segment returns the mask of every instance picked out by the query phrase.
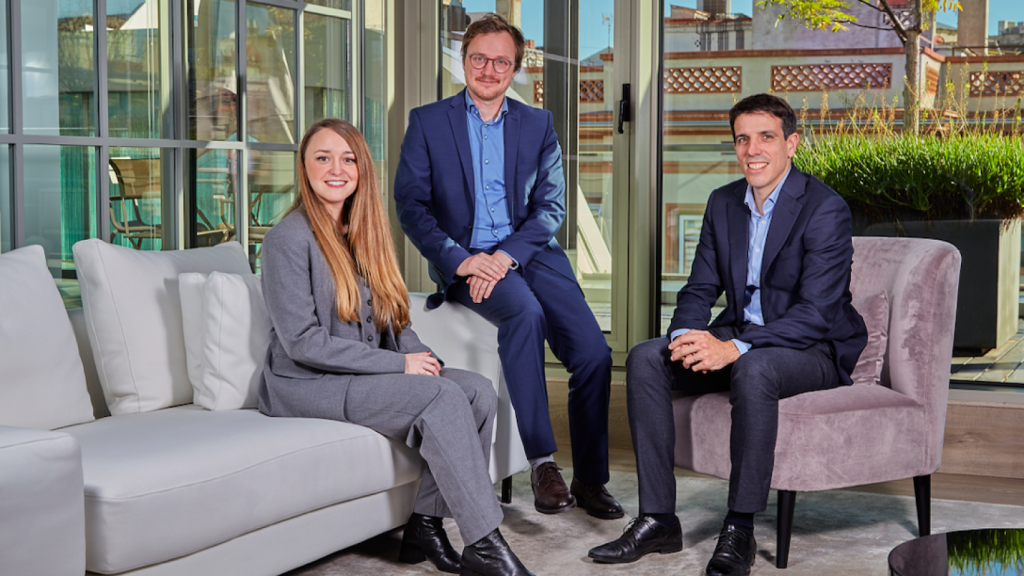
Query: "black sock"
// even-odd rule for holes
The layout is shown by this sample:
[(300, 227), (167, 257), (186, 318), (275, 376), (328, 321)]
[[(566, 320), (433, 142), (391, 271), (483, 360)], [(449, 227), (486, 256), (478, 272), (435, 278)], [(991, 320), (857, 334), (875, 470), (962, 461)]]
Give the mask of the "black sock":
[(672, 513), (662, 513), (658, 514), (645, 514), (645, 516), (649, 516), (659, 523), (665, 526), (674, 526), (678, 521), (676, 515)]
[(749, 536), (753, 536), (754, 526), (753, 521), (754, 513), (743, 513), (734, 511), (730, 509), (724, 521), (725, 524), (732, 524)]

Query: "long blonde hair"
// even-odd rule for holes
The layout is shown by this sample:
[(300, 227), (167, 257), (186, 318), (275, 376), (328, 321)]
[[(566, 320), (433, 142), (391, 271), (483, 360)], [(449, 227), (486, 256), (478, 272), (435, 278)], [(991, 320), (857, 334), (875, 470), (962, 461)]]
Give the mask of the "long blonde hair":
[[(400, 272), (380, 189), (367, 143), (361, 133), (350, 123), (339, 119), (327, 118), (312, 124), (302, 139), (297, 160), (299, 194), (290, 210), (303, 209), (311, 225), (314, 236), (333, 276), (336, 289), (337, 316), (343, 321), (358, 321), (361, 302), (357, 280), (357, 274), (366, 280), (372, 295), (374, 320), (381, 329), (390, 325), (397, 336), (410, 322), (408, 292)], [(322, 129), (331, 129), (346, 141), (354, 153), (359, 177), (357, 188), (345, 201), (340, 222), (334, 222), (312, 188), (303, 162), (311, 137)], [(347, 233), (343, 235), (338, 227), (348, 225)]]

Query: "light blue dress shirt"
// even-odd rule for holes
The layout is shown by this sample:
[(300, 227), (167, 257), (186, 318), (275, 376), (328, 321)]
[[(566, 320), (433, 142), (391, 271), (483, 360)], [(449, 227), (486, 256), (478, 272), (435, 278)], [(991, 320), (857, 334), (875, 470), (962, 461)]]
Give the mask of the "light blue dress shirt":
[(470, 245), (471, 249), (488, 250), (498, 245), (513, 232), (507, 208), (504, 168), (504, 139), (503, 120), (508, 111), (508, 100), (503, 100), (501, 110), (495, 119), (485, 122), (467, 90), (466, 94), (467, 126), (473, 166), (475, 199), (474, 222)]
[[(744, 201), (750, 212), (748, 235), (747, 271), (744, 310), (744, 320), (760, 326), (764, 325), (760, 294), (761, 272), (764, 249), (774, 210), (781, 189), (788, 178), (789, 170), (765, 201), (763, 205), (763, 213), (758, 211), (750, 185), (747, 186)], [(749, 351), (751, 344), (737, 339), (732, 339), (741, 355)], [(674, 340), (677, 336), (687, 333), (690, 329), (679, 329), (670, 334), (670, 340)]]

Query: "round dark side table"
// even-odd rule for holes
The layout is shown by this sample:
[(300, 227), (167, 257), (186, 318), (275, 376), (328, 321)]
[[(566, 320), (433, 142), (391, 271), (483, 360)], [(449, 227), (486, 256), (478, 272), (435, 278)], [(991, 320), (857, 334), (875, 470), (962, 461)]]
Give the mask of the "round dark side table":
[(916, 538), (894, 548), (888, 558), (890, 576), (1016, 576), (1024, 573), (1024, 529), (982, 529), (945, 533)]

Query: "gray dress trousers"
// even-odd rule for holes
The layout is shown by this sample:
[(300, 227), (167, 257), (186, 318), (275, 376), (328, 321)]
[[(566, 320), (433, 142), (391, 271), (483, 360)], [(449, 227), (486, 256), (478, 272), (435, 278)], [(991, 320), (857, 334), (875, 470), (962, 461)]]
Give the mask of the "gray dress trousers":
[(410, 327), (395, 335), (393, 328), (376, 326), (372, 314), (373, 301), (368, 287), (360, 278), (361, 307), (358, 321), (342, 322), (337, 315), (334, 282), (303, 211), (299, 210), (285, 217), (264, 238), (262, 282), (264, 295), (272, 323), (271, 340), (259, 392), (259, 410), (268, 416), (325, 418), (362, 425), (418, 450), (426, 466), (413, 511), (424, 515), (454, 517), (465, 543), (474, 543), (498, 527), (503, 517), (487, 470), (497, 398), (491, 381), (476, 373), (443, 367), (440, 377), (405, 374), (405, 354), (428, 351)]

